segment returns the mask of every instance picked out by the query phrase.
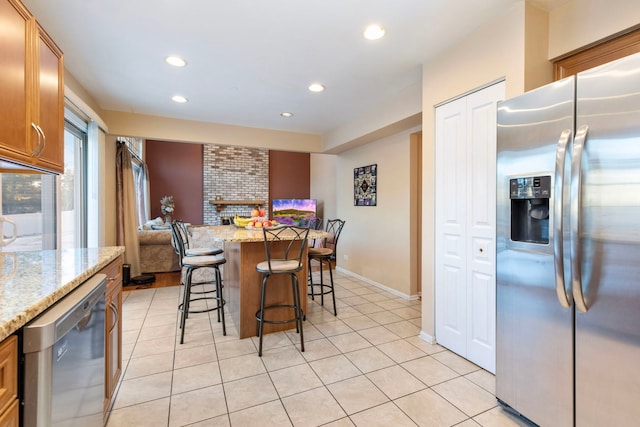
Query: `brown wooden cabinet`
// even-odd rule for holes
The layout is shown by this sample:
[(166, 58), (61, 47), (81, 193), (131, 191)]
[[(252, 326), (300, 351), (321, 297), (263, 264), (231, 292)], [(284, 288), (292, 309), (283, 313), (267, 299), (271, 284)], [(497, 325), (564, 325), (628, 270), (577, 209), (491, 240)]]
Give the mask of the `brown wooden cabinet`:
[(122, 310), (122, 277), (121, 273), (123, 260), (122, 256), (119, 256), (99, 272), (107, 275), (107, 287), (105, 297), (105, 322), (106, 326), (105, 335), (105, 399), (104, 406), (105, 418), (113, 403), (112, 401), (116, 387), (122, 372), (122, 320), (121, 316)]
[(0, 427), (18, 426), (19, 422), (18, 399), (17, 395), (18, 391), (18, 382), (17, 378), (18, 366), (18, 352), (17, 337), (14, 334), (0, 343)]
[(47, 172), (63, 173), (64, 133), (64, 111), (63, 56), (62, 52), (26, 8), (17, 0), (0, 0), (0, 22), (2, 22), (3, 53), (0, 57), (0, 69), (4, 70), (0, 75), (0, 152), (0, 158), (10, 162)]

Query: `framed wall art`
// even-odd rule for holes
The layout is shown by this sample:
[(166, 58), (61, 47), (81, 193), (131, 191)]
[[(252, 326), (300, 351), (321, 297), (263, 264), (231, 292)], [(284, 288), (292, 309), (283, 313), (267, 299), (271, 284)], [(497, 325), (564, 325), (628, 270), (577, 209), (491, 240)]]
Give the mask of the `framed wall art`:
[(377, 202), (377, 164), (373, 164), (371, 165), (354, 168), (354, 206), (376, 206)]

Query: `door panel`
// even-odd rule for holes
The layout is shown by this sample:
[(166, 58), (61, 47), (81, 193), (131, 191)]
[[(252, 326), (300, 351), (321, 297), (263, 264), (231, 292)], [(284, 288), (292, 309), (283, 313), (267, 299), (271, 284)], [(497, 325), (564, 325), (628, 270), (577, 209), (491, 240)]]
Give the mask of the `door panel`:
[(581, 253), (582, 286), (588, 311), (576, 313), (576, 426), (614, 425), (636, 425), (640, 416), (640, 370), (637, 365), (640, 358), (640, 235), (640, 98), (640, 54), (578, 75), (577, 86), (576, 126), (589, 125), (582, 164)]

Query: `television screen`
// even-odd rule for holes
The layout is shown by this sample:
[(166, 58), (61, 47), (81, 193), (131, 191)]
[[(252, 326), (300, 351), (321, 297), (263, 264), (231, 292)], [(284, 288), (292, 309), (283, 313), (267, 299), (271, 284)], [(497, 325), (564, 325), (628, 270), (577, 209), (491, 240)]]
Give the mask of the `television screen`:
[(316, 199), (274, 199), (272, 202), (272, 218), (283, 224), (293, 225), (303, 227), (307, 227), (312, 220), (316, 218)]

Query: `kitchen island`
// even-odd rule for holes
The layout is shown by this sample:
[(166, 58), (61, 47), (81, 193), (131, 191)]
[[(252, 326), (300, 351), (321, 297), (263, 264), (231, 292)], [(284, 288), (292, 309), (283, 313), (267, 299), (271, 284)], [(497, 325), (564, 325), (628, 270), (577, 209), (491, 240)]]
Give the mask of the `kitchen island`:
[[(223, 268), (223, 278), (226, 306), (238, 331), (240, 338), (255, 336), (257, 323), (255, 316), (259, 308), (260, 298), (260, 286), (262, 279), (262, 275), (256, 271), (256, 265), (266, 259), (263, 238), (263, 233), (261, 229), (248, 230), (231, 225), (222, 226), (201, 226), (191, 227), (192, 239), (199, 244), (214, 243), (223, 247), (225, 257), (227, 261)], [(266, 305), (279, 304), (292, 304), (290, 279), (288, 275), (274, 275), (269, 280)], [(308, 272), (307, 259), (307, 249), (305, 248), (303, 256), (304, 267), (297, 275), (299, 282), (302, 308), (306, 313), (307, 303), (307, 277)], [(264, 332), (268, 333), (293, 328), (295, 323), (264, 324)], [(280, 320), (291, 317), (291, 312), (286, 310), (273, 310), (269, 317)], [(327, 233), (323, 231), (309, 230), (309, 239), (326, 237)]]

